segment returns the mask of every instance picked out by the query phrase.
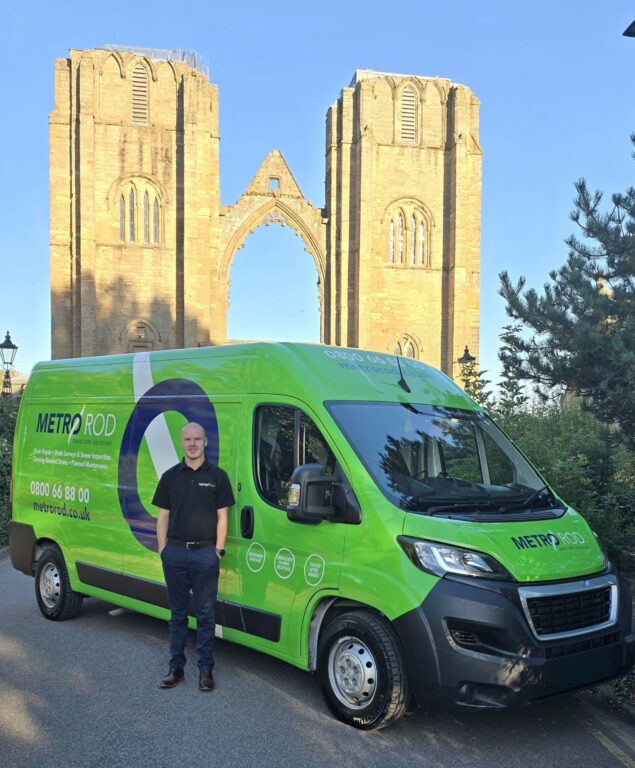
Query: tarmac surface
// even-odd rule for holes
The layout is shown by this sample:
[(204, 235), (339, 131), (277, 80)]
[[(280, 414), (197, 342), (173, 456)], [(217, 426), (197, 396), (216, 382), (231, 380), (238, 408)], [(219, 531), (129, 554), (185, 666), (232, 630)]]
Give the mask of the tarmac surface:
[[(216, 691), (210, 694), (199, 693), (194, 662), (186, 670), (186, 681), (170, 691), (159, 690), (158, 683), (167, 670), (167, 625), (161, 621), (120, 609), (97, 600), (85, 600), (81, 616), (66, 622), (49, 622), (42, 617), (35, 602), (33, 579), (14, 570), (5, 552), (0, 551), (0, 768), (109, 767), (161, 768), (178, 765), (219, 766), (230, 768), (269, 766), (363, 768), (489, 768), (493, 765), (509, 768), (566, 768), (635, 768), (635, 725), (624, 713), (612, 710), (606, 699), (588, 691), (520, 711), (467, 714), (413, 712), (388, 729), (372, 733), (361, 732), (335, 721), (324, 703), (315, 677), (262, 654), (221, 641), (217, 643)], [(189, 639), (189, 658), (195, 662), (194, 635)]]

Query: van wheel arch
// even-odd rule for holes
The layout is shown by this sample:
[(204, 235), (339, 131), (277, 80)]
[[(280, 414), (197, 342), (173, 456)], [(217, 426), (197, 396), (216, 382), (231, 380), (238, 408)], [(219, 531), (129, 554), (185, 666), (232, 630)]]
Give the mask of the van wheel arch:
[(372, 611), (379, 615), (383, 615), (368, 605), (358, 601), (342, 598), (337, 598), (331, 597), (322, 599), (315, 608), (312, 615), (309, 631), (308, 646), (308, 668), (310, 672), (316, 672), (317, 668), (317, 658), (319, 639), (322, 631), (329, 623), (337, 618), (341, 614), (355, 609)]

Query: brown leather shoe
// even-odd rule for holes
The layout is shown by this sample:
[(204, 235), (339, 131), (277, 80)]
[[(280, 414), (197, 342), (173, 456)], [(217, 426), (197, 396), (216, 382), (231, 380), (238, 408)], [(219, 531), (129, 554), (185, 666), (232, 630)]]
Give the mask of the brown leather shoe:
[(203, 692), (209, 692), (213, 691), (215, 687), (215, 683), (213, 677), (212, 672), (207, 670), (200, 671), (199, 684), (199, 690)]
[(168, 674), (162, 679), (159, 685), (160, 688), (166, 689), (175, 687), (177, 683), (181, 682), (184, 678), (184, 669), (177, 667), (170, 667)]

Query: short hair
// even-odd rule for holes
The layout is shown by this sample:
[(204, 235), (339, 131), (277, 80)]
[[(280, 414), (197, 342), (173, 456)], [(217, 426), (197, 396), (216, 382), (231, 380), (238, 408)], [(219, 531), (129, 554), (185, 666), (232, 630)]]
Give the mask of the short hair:
[(206, 432), (203, 426), (200, 424), (196, 422), (190, 422), (184, 426), (181, 430), (181, 436), (185, 430), (189, 428), (194, 427), (200, 429), (204, 438), (207, 438)]

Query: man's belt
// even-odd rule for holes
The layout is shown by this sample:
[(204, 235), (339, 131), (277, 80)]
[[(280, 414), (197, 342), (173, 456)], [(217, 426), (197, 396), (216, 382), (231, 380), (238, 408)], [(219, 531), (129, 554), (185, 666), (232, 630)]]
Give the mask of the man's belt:
[(215, 545), (215, 540), (185, 541), (169, 537), (168, 536), (167, 542), (182, 548), (189, 549), (198, 549), (208, 547)]

